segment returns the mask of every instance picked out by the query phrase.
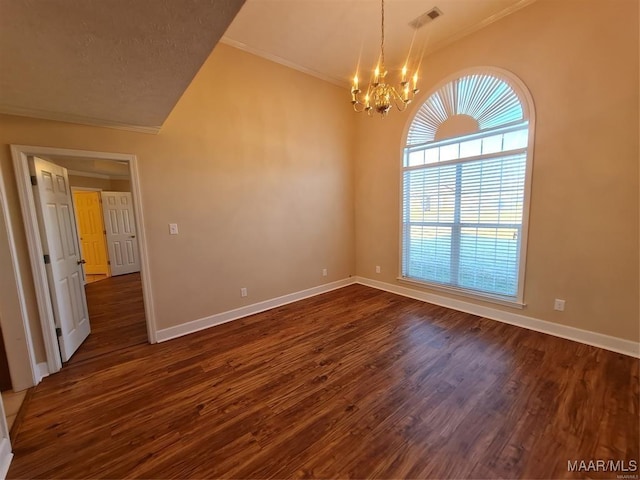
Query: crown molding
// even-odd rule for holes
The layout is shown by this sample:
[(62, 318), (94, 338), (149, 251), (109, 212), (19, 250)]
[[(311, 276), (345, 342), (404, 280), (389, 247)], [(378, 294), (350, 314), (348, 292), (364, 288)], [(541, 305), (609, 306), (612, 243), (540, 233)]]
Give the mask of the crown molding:
[(481, 21), (474, 24), (455, 34), (448, 37), (429, 48), (426, 49), (425, 54), (431, 54), (446, 47), (455, 42), (477, 31), (482, 29), (499, 20), (533, 3), (538, 0), (520, 0), (520, 1), (507, 7), (500, 11), (488, 17)]
[(257, 48), (251, 47), (243, 43), (230, 38), (224, 35), (220, 40), (221, 43), (257, 56), (292, 69), (296, 70), (343, 88), (346, 83), (343, 81), (314, 70), (308, 68), (278, 56)]
[(84, 125), (102, 127), (148, 134), (158, 134), (162, 126), (147, 126), (135, 125), (83, 116), (65, 113), (47, 111), (0, 104), (0, 114), (19, 116), (70, 123)]
[(81, 177), (85, 177), (102, 179), (111, 180), (129, 180), (129, 176), (125, 175), (112, 175), (93, 172), (75, 170), (71, 169), (67, 169), (69, 175)]
[[(339, 79), (308, 68), (301, 65), (265, 51), (259, 48), (255, 48), (233, 39), (225, 35), (220, 40), (221, 43), (293, 69), (341, 87), (349, 86), (349, 82), (343, 79)], [(428, 55), (433, 53), (509, 15), (533, 3), (538, 0), (521, 0), (494, 14), (435, 44), (424, 51), (424, 55)]]
[(87, 172), (75, 170), (71, 170), (67, 170), (69, 176), (74, 176), (85, 177), (101, 179), (110, 180), (111, 178), (107, 175), (91, 172)]

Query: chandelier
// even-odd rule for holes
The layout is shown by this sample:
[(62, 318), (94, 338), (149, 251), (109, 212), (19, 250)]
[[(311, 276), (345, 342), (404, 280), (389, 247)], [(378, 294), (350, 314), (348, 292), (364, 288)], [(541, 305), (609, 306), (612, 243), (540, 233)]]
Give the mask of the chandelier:
[(404, 111), (418, 91), (417, 86), (418, 75), (417, 70), (413, 76), (411, 84), (407, 78), (407, 63), (403, 67), (400, 81), (397, 88), (387, 83), (386, 77), (388, 73), (385, 68), (384, 45), (385, 22), (384, 11), (384, 0), (381, 0), (381, 39), (379, 60), (373, 74), (373, 80), (364, 92), (359, 87), (359, 81), (357, 71), (354, 77), (351, 92), (352, 98), (351, 102), (355, 111), (359, 113), (365, 112), (371, 117), (374, 111), (385, 117), (394, 105), (400, 111)]

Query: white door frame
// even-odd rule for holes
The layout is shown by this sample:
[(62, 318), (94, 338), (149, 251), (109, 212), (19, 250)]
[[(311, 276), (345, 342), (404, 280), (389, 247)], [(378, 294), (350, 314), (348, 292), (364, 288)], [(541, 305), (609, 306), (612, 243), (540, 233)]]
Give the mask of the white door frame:
[[(138, 242), (141, 264), (141, 274), (148, 339), (150, 343), (156, 343), (156, 328), (151, 286), (149, 264), (143, 214), (141, 202), (141, 195), (137, 159), (136, 155), (45, 147), (17, 145), (11, 145), (11, 149), (27, 242), (46, 354), (49, 374), (57, 372), (62, 368), (57, 340), (45, 266), (43, 260), (43, 251), (39, 232), (28, 164), (28, 156), (42, 156), (54, 162), (56, 156), (90, 161), (94, 159), (110, 160), (128, 162), (136, 221), (139, 226)], [(24, 299), (23, 285), (19, 285), (19, 295)], [(35, 371), (36, 363), (32, 353), (31, 362)], [(29, 322), (25, 316), (22, 322)], [(15, 242), (12, 237), (9, 242)], [(28, 325), (24, 327), (28, 330)]]
[(69, 186), (72, 192), (79, 191), (98, 192), (104, 191), (100, 188), (84, 187)]
[(1, 414), (0, 423), (0, 478), (5, 479), (7, 475), (13, 456), (10, 440), (10, 432), (6, 421), (4, 408), (3, 404), (4, 400), (0, 401), (0, 416)]
[(6, 192), (4, 177), (0, 171), (0, 205), (2, 209), (2, 223), (4, 223), (9, 257), (10, 272), (3, 272), (4, 281), (2, 287), (8, 289), (2, 299), (6, 304), (2, 306), (5, 310), (0, 317), (13, 389), (17, 392), (38, 384), (41, 379), (47, 373), (42, 371), (46, 367), (45, 363), (38, 365), (36, 362), (30, 326), (28, 319), (28, 310), (22, 288), (22, 276), (20, 270)]

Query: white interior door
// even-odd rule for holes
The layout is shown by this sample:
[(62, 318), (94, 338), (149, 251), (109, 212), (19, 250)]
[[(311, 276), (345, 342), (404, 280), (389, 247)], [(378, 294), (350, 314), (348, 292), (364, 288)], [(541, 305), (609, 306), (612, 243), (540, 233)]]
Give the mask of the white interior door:
[(33, 156), (33, 172), (36, 180), (34, 188), (41, 237), (49, 287), (62, 361), (66, 363), (90, 333), (90, 326), (83, 279), (81, 254), (77, 240), (77, 232), (70, 188), (66, 169)]
[(140, 271), (140, 264), (135, 219), (131, 192), (101, 192), (104, 218), (111, 271), (112, 276), (126, 274)]

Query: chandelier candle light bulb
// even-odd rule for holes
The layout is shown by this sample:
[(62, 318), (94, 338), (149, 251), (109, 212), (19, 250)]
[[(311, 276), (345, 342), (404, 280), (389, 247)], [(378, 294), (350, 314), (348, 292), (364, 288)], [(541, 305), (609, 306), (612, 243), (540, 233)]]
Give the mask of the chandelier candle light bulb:
[(357, 94), (360, 93), (358, 86), (358, 79), (357, 75), (355, 76), (354, 77), (353, 84), (351, 92), (352, 96), (352, 104), (355, 104), (357, 100)]
[[(386, 83), (386, 79), (387, 71), (384, 63), (385, 59), (384, 54), (384, 0), (381, 0), (381, 40), (379, 61), (374, 71), (373, 82), (368, 85), (364, 99), (359, 95), (362, 93), (359, 87), (357, 73), (354, 77), (351, 91), (352, 97), (351, 102), (355, 111), (359, 113), (364, 112), (371, 116), (374, 110), (385, 117), (394, 105), (400, 111), (404, 111), (413, 98), (419, 91), (417, 87), (418, 72), (414, 73), (412, 89), (407, 80), (407, 64), (403, 65), (398, 90), (393, 86)], [(373, 106), (369, 103), (373, 100)]]

